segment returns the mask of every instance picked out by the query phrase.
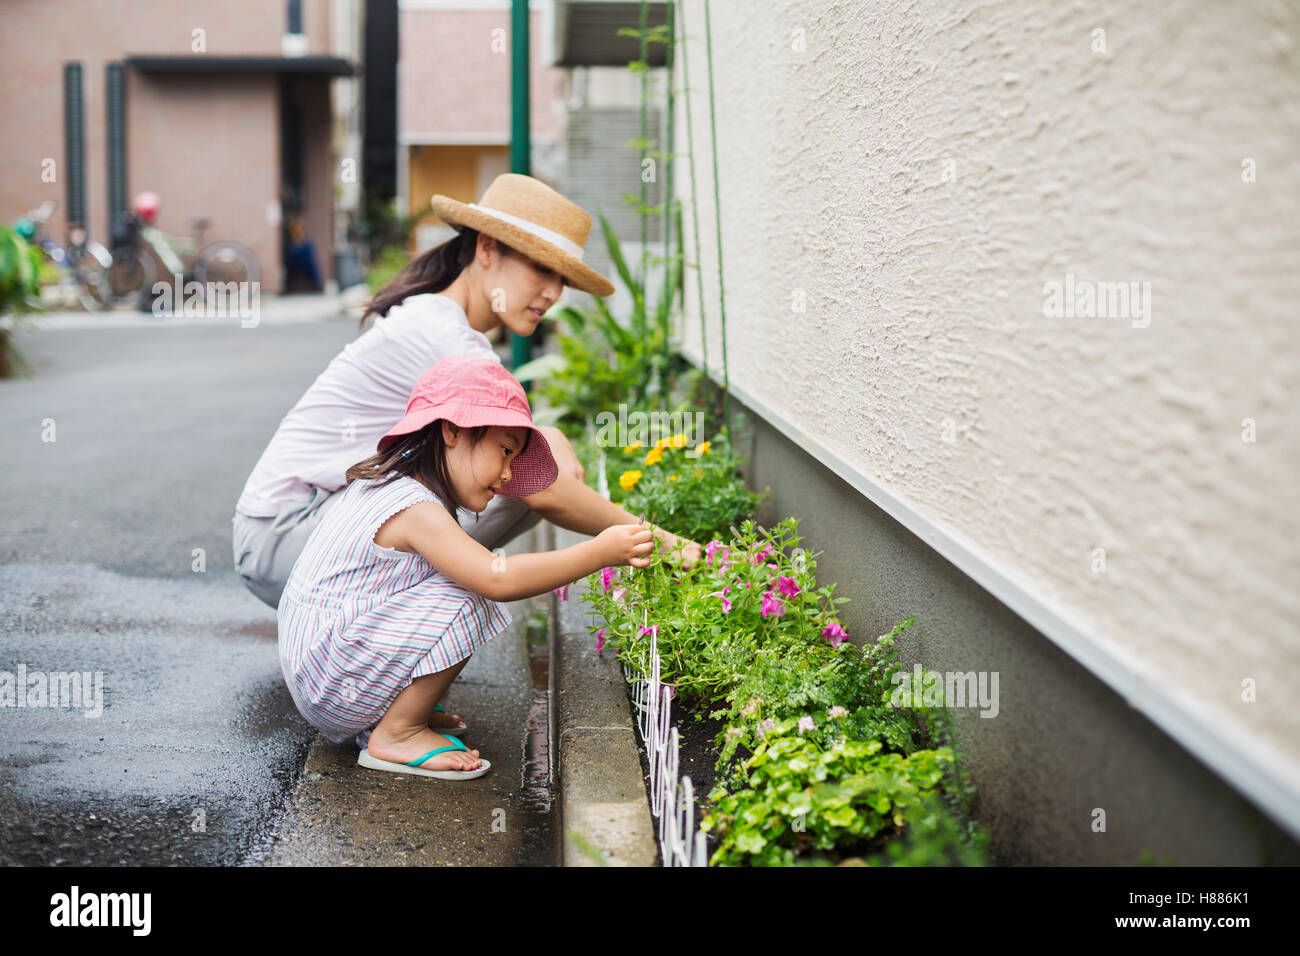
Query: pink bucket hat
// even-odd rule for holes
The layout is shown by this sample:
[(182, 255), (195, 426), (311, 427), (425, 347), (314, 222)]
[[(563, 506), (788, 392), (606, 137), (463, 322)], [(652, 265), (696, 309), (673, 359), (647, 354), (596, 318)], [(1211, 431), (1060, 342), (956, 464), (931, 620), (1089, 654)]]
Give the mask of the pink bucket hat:
[(444, 419), (462, 428), (479, 426), (524, 427), (532, 431), (526, 446), (511, 462), (511, 478), (498, 489), (499, 496), (524, 497), (548, 488), (557, 479), (558, 469), (546, 439), (533, 424), (529, 405), (523, 387), (499, 362), (487, 357), (458, 355), (443, 359), (424, 373), (417, 382), (408, 402), (406, 415), (378, 441), (377, 450), (382, 452), (394, 439), (420, 430), (435, 420)]

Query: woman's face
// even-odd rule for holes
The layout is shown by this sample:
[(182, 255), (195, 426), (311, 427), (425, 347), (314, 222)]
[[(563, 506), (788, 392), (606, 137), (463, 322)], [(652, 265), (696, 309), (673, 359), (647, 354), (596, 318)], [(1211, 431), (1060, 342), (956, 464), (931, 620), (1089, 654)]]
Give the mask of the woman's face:
[(442, 424), (444, 441), (447, 446), (448, 470), (457, 495), (466, 508), (480, 513), (495, 496), (495, 490), (510, 479), (512, 463), (524, 446), (529, 434), (527, 428), (494, 426), (488, 430), (478, 444), (471, 446), (466, 432), (444, 420)]
[(564, 280), (561, 274), (548, 267), (514, 251), (504, 254), (500, 246), (490, 237), (483, 238), (495, 252), (492, 265), (484, 274), (484, 292), (492, 310), (507, 328), (523, 337), (531, 335), (546, 313), (558, 299), (563, 290)]

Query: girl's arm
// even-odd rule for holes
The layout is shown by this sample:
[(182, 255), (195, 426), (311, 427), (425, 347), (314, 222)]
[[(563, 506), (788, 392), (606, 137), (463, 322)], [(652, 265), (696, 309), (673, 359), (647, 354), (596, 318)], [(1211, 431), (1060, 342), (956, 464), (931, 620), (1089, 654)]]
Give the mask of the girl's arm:
[(420, 553), (431, 565), (457, 583), (492, 600), (505, 603), (541, 594), (575, 581), (602, 568), (615, 565), (648, 566), (653, 545), (651, 530), (643, 525), (620, 525), (603, 530), (596, 538), (551, 552), (501, 556), (491, 552), (465, 532), (441, 503), (420, 502), (389, 518), (383, 526), (400, 541), (398, 549)]

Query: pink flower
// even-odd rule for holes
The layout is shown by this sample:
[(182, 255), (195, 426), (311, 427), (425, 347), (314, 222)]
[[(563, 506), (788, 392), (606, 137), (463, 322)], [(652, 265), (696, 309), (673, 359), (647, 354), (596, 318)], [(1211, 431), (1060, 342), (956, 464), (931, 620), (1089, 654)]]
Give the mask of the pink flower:
[(567, 584), (553, 590), (558, 595), (560, 601), (567, 601), (568, 597), (568, 586)]
[(597, 644), (597, 648), (598, 656), (601, 656), (604, 643), (605, 628), (601, 628), (596, 632)]
[(653, 625), (655, 626), (644, 627), (637, 631), (637, 636), (648, 635), (653, 638), (657, 637), (658, 625)]
[(760, 552), (759, 552), (751, 558), (751, 563), (755, 566), (763, 564), (767, 556), (773, 553), (767, 545), (765, 545)]
[(706, 564), (711, 565), (714, 554), (720, 551), (726, 550), (721, 541), (714, 539), (707, 543), (705, 547), (706, 560)]
[(811, 731), (815, 729), (815, 723), (811, 717), (806, 715), (799, 718), (798, 727), (799, 732), (803, 733)]
[(837, 622), (832, 621), (825, 626), (822, 632), (822, 636), (827, 638), (833, 648), (837, 648), (842, 642), (848, 638), (847, 634)]
[(613, 576), (613, 567), (604, 567), (601, 572), (601, 580), (605, 591), (608, 592), (610, 589)]
[(710, 592), (708, 596), (713, 596), (720, 597), (724, 614), (730, 613), (732, 609), (732, 605), (725, 595), (731, 590), (729, 585), (722, 590), (717, 592)]
[(795, 582), (794, 577), (782, 576), (777, 578), (777, 590), (786, 595), (792, 597), (798, 595), (801, 590)]
[(613, 600), (620, 603), (624, 601), (626, 593), (626, 588), (615, 588), (613, 591), (611, 596)]
[(773, 730), (775, 726), (775, 722), (773, 718), (769, 718), (758, 723), (757, 732), (759, 737), (764, 737), (767, 731)]
[(762, 616), (774, 615), (779, 617), (783, 615), (785, 608), (772, 590), (764, 591), (763, 596), (761, 612)]
[(828, 717), (831, 719), (837, 719), (847, 716), (848, 712), (843, 706), (835, 705), (828, 710)]

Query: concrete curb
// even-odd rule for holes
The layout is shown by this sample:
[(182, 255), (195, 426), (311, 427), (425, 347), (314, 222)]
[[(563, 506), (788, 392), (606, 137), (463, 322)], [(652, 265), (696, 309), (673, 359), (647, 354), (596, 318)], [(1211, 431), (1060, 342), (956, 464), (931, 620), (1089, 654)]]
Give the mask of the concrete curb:
[[(638, 752), (636, 732), (622, 669), (613, 654), (597, 655), (589, 624), (602, 620), (580, 593), (586, 584), (572, 584), (567, 602), (551, 597), (552, 682), (551, 712), (554, 722), (553, 768), (559, 780), (558, 811), (563, 846), (561, 856), (564, 866), (656, 866), (660, 862), (657, 839)], [(554, 527), (554, 548), (564, 548), (586, 539), (583, 535)]]

